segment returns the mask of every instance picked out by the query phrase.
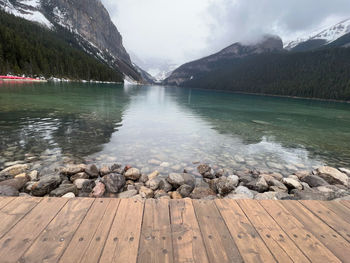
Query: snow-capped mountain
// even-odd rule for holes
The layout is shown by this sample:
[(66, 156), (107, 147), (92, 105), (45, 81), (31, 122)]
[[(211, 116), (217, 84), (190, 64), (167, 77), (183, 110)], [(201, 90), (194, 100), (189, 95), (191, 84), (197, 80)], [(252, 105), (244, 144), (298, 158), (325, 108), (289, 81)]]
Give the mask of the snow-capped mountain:
[(319, 42), (323, 44), (321, 45), (326, 45), (333, 42), (343, 36), (349, 33), (350, 33), (350, 18), (349, 18), (337, 24), (317, 32), (315, 32), (308, 36), (304, 36), (299, 38), (296, 40), (290, 42), (285, 45), (285, 49), (289, 50), (294, 48), (298, 46), (298, 45), (308, 41), (321, 41)]
[(64, 29), (72, 33), (84, 51), (105, 62), (113, 68), (121, 72), (130, 79), (136, 82), (143, 82), (144, 80), (139, 72), (140, 69), (134, 67), (129, 55), (123, 46), (122, 37), (116, 27), (111, 20), (108, 12), (100, 0), (72, 0), (68, 1), (64, 0), (0, 0), (0, 8), (9, 13), (40, 24), (52, 30)]

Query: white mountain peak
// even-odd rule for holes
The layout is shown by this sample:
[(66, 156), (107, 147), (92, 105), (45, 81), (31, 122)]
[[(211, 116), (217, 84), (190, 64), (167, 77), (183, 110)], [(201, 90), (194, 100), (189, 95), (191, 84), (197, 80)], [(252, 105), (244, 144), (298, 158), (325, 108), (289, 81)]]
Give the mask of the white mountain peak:
[(328, 44), (336, 40), (344, 35), (348, 33), (350, 33), (350, 18), (347, 19), (342, 21), (332, 26), (326, 28), (322, 30), (312, 33), (308, 36), (304, 36), (297, 39), (286, 44), (285, 47), (287, 49), (291, 49), (295, 47), (299, 44), (306, 41), (310, 40), (314, 40), (318, 39), (325, 40), (325, 44)]

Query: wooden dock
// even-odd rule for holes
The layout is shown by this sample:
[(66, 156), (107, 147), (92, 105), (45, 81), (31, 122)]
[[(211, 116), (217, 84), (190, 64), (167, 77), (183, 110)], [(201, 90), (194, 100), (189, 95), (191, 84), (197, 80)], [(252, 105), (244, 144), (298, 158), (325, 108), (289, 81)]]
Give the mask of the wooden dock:
[(308, 201), (278, 201), (228, 200), (205, 201), (184, 199), (180, 200), (148, 200), (144, 202), (131, 199), (100, 199), (28, 198), (0, 197), (0, 262), (67, 262), (71, 263), (82, 262), (120, 262), (124, 263), (141, 262), (196, 262), (200, 263), (215, 262), (221, 263), (228, 262), (350, 262), (350, 201), (332, 202)]

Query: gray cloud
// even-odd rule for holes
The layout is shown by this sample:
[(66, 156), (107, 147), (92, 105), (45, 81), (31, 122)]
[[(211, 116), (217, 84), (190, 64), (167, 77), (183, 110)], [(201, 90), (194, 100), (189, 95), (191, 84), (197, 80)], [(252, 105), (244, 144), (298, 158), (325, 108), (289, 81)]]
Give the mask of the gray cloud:
[(251, 41), (266, 33), (278, 34), (286, 41), (336, 23), (343, 19), (350, 17), (350, 0), (221, 0), (117, 0), (102, 0), (110, 13), (113, 20), (122, 34), (126, 48), (134, 54), (141, 60), (152, 61), (164, 60), (179, 64), (209, 54), (238, 41)]

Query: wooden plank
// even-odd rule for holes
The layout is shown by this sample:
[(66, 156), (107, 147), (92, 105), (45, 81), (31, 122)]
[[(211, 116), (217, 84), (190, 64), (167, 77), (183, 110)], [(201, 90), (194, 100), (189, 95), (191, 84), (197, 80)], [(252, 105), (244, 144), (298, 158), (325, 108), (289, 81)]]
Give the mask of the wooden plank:
[(343, 201), (340, 201), (340, 203), (350, 209), (350, 201), (345, 200), (341, 200)]
[(86, 250), (84, 255), (79, 262), (84, 263), (94, 263), (99, 262), (99, 260), (106, 242), (109, 233), (119, 205), (120, 201), (119, 199), (111, 199), (105, 213), (102, 218), (101, 222), (98, 223), (98, 227), (93, 237), (90, 242), (89, 246)]
[[(139, 245), (141, 228), (143, 214), (144, 202), (134, 199), (122, 199), (120, 202), (119, 207), (116, 214), (108, 237), (101, 257), (100, 262), (104, 262), (123, 263), (125, 262), (132, 263), (137, 261), (137, 257)], [(167, 212), (165, 211), (159, 211), (162, 212)]]
[(307, 258), (303, 253), (288, 236), (279, 226), (274, 220), (258, 202), (254, 200), (237, 200), (238, 205), (240, 206), (248, 218), (262, 238), (267, 246), (275, 257), (278, 262), (310, 262)]
[(345, 221), (332, 211), (327, 208), (324, 206), (318, 201), (312, 201), (308, 200), (306, 201), (300, 201), (303, 205), (320, 218), (328, 225), (331, 227), (350, 243), (350, 224)]
[(94, 199), (85, 198), (83, 199), (70, 199), (57, 215), (50, 223), (31, 246), (25, 253), (20, 260), (27, 263), (32, 262), (34, 263), (39, 262), (57, 262), (64, 250), (71, 240), (76, 230), (88, 211)]
[(193, 205), (190, 199), (183, 199), (179, 200), (174, 200), (170, 201), (170, 210), (172, 233), (174, 256), (174, 262), (182, 262), (205, 263), (209, 263), (207, 256), (206, 251), (199, 227), (194, 210)]
[(67, 199), (59, 198), (44, 198), (38, 205), (9, 231), (4, 237), (0, 239), (0, 257), (2, 263), (8, 262), (10, 263), (17, 262), (23, 253), (32, 243), (56, 215), (65, 204), (67, 201)]
[[(226, 200), (215, 200), (215, 203), (225, 222), (233, 238), (242, 257), (245, 262), (276, 262), (275, 258), (272, 255), (259, 235), (246, 216), (242, 210), (234, 200), (224, 199)], [(286, 254), (286, 258), (291, 262), (290, 258)]]
[(350, 262), (350, 244), (336, 232), (332, 229), (319, 218), (297, 201), (290, 201), (288, 202), (280, 202), (279, 205), (283, 206), (299, 220), (303, 224), (305, 228), (309, 231), (315, 236), (335, 255), (343, 262)]
[(350, 223), (350, 208), (348, 208), (340, 203), (341, 202), (331, 201), (333, 202), (325, 201), (321, 201), (320, 203), (326, 207), (331, 210), (344, 220), (349, 223)]
[(196, 218), (199, 224), (203, 239), (207, 252), (208, 257), (210, 262), (218, 262), (222, 263), (231, 262), (244, 262), (235, 243), (225, 223), (213, 201), (193, 200), (193, 205), (195, 209)]
[(144, 213), (141, 232), (139, 252), (138, 255), (137, 262), (143, 263), (152, 262), (169, 262), (167, 263), (173, 262), (173, 250), (170, 220), (169, 209), (169, 205), (168, 200), (154, 200), (148, 199), (145, 203)]
[(17, 198), (11, 202), (2, 209), (0, 211), (0, 218), (1, 222), (0, 227), (0, 238), (1, 238), (14, 226), (29, 212), (42, 200), (39, 198), (34, 198), (30, 197), (28, 198), (24, 197), (26, 198)]
[(265, 209), (274, 219), (285, 232), (304, 253), (308, 258), (312, 262), (340, 262), (340, 260), (326, 247), (309, 231), (293, 216), (284, 207), (280, 206), (278, 202), (274, 202), (269, 200), (261, 200), (260, 203)]
[(89, 246), (92, 239), (98, 228), (102, 222), (103, 217), (110, 202), (110, 199), (96, 199), (92, 205), (86, 216), (75, 233), (72, 239), (67, 248), (60, 259), (60, 262), (79, 262), (85, 253)]
[(0, 210), (16, 198), (14, 197), (1, 197), (0, 200)]

